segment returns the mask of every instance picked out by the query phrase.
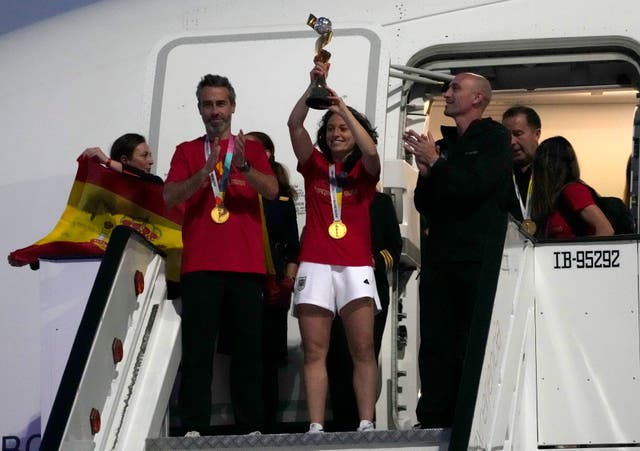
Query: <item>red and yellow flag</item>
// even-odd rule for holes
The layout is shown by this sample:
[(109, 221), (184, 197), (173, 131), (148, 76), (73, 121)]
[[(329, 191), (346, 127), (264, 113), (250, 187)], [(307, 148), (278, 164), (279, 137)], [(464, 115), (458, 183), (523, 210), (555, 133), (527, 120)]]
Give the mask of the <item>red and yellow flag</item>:
[(12, 252), (9, 256), (9, 262), (15, 266), (32, 265), (37, 263), (40, 258), (55, 259), (98, 257), (103, 255), (114, 227), (118, 225), (123, 225), (133, 228), (149, 241), (167, 254), (167, 279), (179, 281), (179, 269), (182, 246), (181, 233), (182, 213), (179, 208), (169, 209), (165, 207), (162, 194), (163, 184), (148, 180), (132, 175), (119, 173), (103, 166), (95, 159), (79, 158), (76, 177), (64, 211), (56, 226), (49, 234), (32, 245)]

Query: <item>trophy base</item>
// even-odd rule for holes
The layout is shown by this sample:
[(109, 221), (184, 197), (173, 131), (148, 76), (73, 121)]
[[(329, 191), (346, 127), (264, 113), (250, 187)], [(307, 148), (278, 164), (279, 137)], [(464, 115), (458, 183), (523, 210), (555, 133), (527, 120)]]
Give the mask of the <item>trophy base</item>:
[(319, 110), (323, 110), (328, 109), (331, 105), (331, 100), (327, 97), (331, 94), (325, 89), (321, 88), (315, 88), (311, 90), (311, 91), (305, 102), (308, 107), (314, 109)]

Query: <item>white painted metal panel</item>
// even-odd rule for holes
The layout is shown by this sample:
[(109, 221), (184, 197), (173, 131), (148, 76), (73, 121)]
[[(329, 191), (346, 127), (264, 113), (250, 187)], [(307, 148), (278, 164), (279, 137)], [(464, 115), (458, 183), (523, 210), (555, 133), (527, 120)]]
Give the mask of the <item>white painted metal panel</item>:
[(589, 243), (567, 243), (535, 247), (537, 370), (539, 445), (602, 444), (640, 443), (640, 429), (637, 422), (640, 417), (640, 340), (638, 328), (638, 251), (636, 241), (602, 241)]
[[(61, 450), (88, 450), (100, 445), (110, 427), (117, 422), (113, 400), (123, 397), (122, 393), (126, 389), (122, 385), (127, 369), (134, 364), (137, 353), (137, 346), (142, 332), (135, 327), (137, 322), (147, 317), (151, 308), (150, 303), (152, 282), (158, 277), (164, 277), (164, 260), (153, 252), (140, 236), (134, 235), (128, 242), (115, 277), (113, 285), (91, 348), (91, 353), (83, 373), (61, 443)], [(89, 415), (93, 407), (101, 412), (102, 432), (93, 436), (90, 429)], [(123, 341), (124, 359), (118, 365), (114, 364), (112, 356), (112, 344), (115, 337)], [(139, 270), (144, 274), (146, 290), (137, 297), (134, 290), (134, 273)]]
[[(416, 248), (420, 249), (420, 239), (421, 235), (420, 222), (420, 215), (414, 207), (414, 199), (413, 194), (418, 178), (418, 172), (416, 168), (412, 166), (404, 160), (397, 159), (384, 161), (384, 188), (389, 189), (392, 194), (396, 196), (394, 200), (402, 237), (407, 238)], [(399, 210), (402, 215), (398, 214)]]
[[(162, 424), (165, 419), (170, 395), (181, 358), (181, 339), (180, 330), (181, 320), (172, 301), (164, 299), (167, 291), (160, 288), (162, 299), (156, 299), (158, 307), (150, 334), (145, 340), (144, 336), (135, 351), (138, 362), (123, 370), (123, 380), (128, 392), (113, 401), (118, 403), (112, 407), (116, 416), (103, 447), (97, 449), (116, 450), (143, 450), (146, 438), (162, 436)], [(151, 326), (146, 321), (137, 327), (143, 330)], [(156, 286), (165, 284), (164, 276), (156, 280)]]
[(523, 395), (526, 371), (534, 365), (534, 350), (526, 345), (532, 345), (533, 328), (532, 317), (534, 294), (533, 266), (534, 254), (533, 244), (519, 232), (516, 223), (510, 223), (506, 236), (495, 301), (487, 343), (471, 432), (469, 447), (475, 449), (491, 449), (508, 445), (512, 441), (518, 416), (535, 408), (530, 404), (525, 404), (528, 398)]
[(72, 346), (100, 263), (100, 259), (84, 260), (41, 261), (39, 270), (41, 298), (41, 323), (40, 386), (41, 430), (43, 434)]

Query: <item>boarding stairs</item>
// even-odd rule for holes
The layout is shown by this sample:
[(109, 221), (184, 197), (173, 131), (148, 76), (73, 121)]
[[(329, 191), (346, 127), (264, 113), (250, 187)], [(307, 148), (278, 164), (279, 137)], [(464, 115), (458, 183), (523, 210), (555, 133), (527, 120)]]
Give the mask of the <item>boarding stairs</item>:
[[(513, 223), (509, 223), (498, 282), (498, 287), (480, 371), (472, 423), (463, 431), (468, 449), (536, 450), (582, 447), (599, 450), (640, 448), (640, 338), (638, 330), (638, 235), (567, 242), (535, 242)], [(414, 393), (403, 393), (401, 381), (407, 368), (396, 362), (396, 374), (383, 373), (383, 385), (393, 388), (378, 400), (377, 416), (384, 429), (369, 433), (273, 434), (239, 436), (170, 437), (167, 409), (180, 358), (180, 323), (175, 301), (166, 299), (163, 255), (133, 231), (117, 228), (102, 261), (63, 376), (42, 441), (41, 449), (54, 450), (310, 449), (404, 449), (443, 450), (453, 443), (460, 430), (413, 430), (407, 420), (403, 396), (413, 397)], [(396, 304), (389, 317), (397, 341), (398, 319), (404, 319)], [(415, 352), (417, 341), (414, 328), (408, 331), (408, 353)], [(113, 337), (121, 339), (123, 358), (116, 362), (119, 346)], [(94, 409), (100, 412), (99, 430), (95, 430)], [(413, 279), (406, 288), (415, 289)]]

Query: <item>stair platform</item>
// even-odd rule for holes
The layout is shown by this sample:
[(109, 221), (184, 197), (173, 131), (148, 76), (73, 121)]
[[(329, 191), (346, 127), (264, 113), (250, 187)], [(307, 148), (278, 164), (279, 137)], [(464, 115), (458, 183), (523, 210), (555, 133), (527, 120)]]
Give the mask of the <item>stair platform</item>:
[(146, 440), (146, 451), (242, 449), (314, 450), (360, 450), (364, 449), (405, 450), (445, 450), (448, 444), (450, 429), (412, 429), (410, 430), (383, 430), (367, 432), (342, 432), (315, 434), (303, 433), (281, 434), (245, 435), (227, 435), (192, 437), (176, 437), (150, 438)]

